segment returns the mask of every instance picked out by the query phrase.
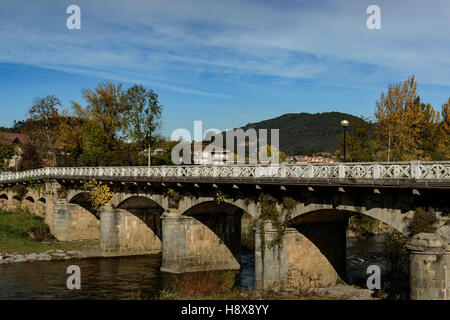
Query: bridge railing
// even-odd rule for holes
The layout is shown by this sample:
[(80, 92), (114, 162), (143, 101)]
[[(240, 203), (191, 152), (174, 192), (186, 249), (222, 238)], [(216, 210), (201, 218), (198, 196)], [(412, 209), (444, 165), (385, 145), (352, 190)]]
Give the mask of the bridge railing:
[(139, 167), (67, 167), (43, 168), (21, 172), (1, 172), (0, 177), (0, 183), (45, 179), (66, 179), (75, 178), (79, 179), (104, 178), (122, 178), (126, 179), (147, 178), (205, 177), (224, 178), (279, 178), (302, 179), (395, 179), (406, 180), (410, 179), (421, 180), (441, 180), (450, 181), (450, 161), (440, 162), (422, 162), (414, 161), (409, 162), (361, 163), (321, 163), (266, 165), (223, 165), (219, 166), (203, 165)]

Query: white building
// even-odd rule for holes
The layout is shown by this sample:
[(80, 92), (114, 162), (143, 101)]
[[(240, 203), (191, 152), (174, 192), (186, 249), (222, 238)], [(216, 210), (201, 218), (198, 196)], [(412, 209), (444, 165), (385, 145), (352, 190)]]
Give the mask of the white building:
[(195, 143), (193, 154), (194, 164), (209, 165), (225, 165), (230, 159), (231, 154), (229, 150), (217, 146), (211, 145), (206, 145), (199, 143)]

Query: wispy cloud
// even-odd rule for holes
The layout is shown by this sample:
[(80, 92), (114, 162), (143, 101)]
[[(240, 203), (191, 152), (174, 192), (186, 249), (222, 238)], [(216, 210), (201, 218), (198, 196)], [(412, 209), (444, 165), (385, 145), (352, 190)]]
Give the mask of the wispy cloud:
[(369, 31), (365, 26), (367, 1), (323, 1), (319, 4), (308, 1), (277, 3), (254, 1), (217, 1), (213, 0), (187, 1), (176, 0), (166, 1), (77, 1), (82, 10), (82, 31), (65, 30), (65, 11), (68, 1), (40, 1), (31, 3), (18, 0), (13, 3), (4, 1), (0, 5), (0, 61), (28, 64), (85, 74), (109, 75), (118, 80), (156, 81), (167, 89), (197, 95), (209, 95), (225, 99), (228, 94), (195, 88), (195, 84), (207, 74), (220, 79), (243, 81), (249, 77), (274, 77), (280, 79), (309, 79), (319, 83), (355, 87), (363, 87), (415, 73), (427, 84), (450, 85), (450, 58), (448, 54), (450, 47), (450, 4), (446, 1), (406, 1), (381, 2), (383, 30)]

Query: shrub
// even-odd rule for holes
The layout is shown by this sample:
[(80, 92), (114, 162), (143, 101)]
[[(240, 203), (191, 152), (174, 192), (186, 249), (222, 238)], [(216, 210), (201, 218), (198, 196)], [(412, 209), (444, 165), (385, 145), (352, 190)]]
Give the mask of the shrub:
[(220, 272), (216, 271), (189, 272), (176, 275), (172, 275), (173, 279), (171, 289), (166, 289), (161, 291), (162, 295), (167, 298), (174, 298), (174, 295), (181, 297), (201, 297), (219, 295), (228, 293), (232, 291), (235, 285), (236, 272), (229, 270)]
[(13, 191), (16, 195), (17, 200), (22, 201), (27, 192), (27, 188), (23, 185), (14, 185), (12, 188)]
[(408, 240), (408, 238), (399, 232), (394, 230), (387, 234), (385, 239), (383, 242), (384, 252), (388, 260), (389, 267), (391, 272), (405, 271), (406, 273), (409, 263), (409, 257), (405, 246)]
[(315, 287), (317, 282), (321, 280), (319, 275), (315, 275), (310, 272), (306, 272), (302, 269), (298, 268), (289, 268), (287, 275), (287, 284), (286, 289), (292, 292), (301, 297), (313, 295), (312, 289)]
[(410, 224), (410, 235), (413, 236), (420, 233), (434, 233), (436, 230), (435, 222), (437, 221), (436, 214), (430, 211), (427, 211), (422, 208), (417, 208), (413, 218)]

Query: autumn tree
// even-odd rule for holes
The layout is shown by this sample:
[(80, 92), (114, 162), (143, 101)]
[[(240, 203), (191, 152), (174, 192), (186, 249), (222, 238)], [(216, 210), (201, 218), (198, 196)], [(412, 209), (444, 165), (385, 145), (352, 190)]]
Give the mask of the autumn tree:
[(0, 143), (0, 168), (1, 170), (5, 170), (8, 166), (9, 162), (16, 153), (16, 146), (12, 144), (1, 142)]
[(433, 136), (432, 130), (436, 127), (439, 120), (438, 115), (431, 106), (421, 103), (417, 93), (417, 84), (413, 75), (404, 82), (396, 85), (389, 86), (386, 94), (382, 93), (380, 98), (376, 103), (376, 110), (375, 114), (377, 121), (374, 137), (374, 142), (377, 153), (377, 160), (386, 161), (386, 160), (395, 161), (430, 160), (430, 153), (425, 150), (425, 146), (429, 143)]
[(127, 106), (125, 114), (125, 120), (127, 124), (125, 130), (127, 138), (128, 138), (135, 142), (141, 154), (147, 149), (148, 164), (151, 165), (151, 147), (155, 142), (155, 134), (160, 124), (161, 115), (162, 111), (162, 107), (159, 103), (157, 94), (152, 89), (147, 89), (141, 85), (135, 85), (126, 91), (126, 100)]
[(42, 163), (38, 156), (37, 150), (35, 146), (31, 143), (27, 143), (22, 146), (22, 148), (21, 159), (19, 163), (19, 170), (23, 171), (26, 170), (30, 170), (40, 168), (42, 165)]
[[(162, 107), (158, 101), (158, 96), (152, 89), (147, 89), (140, 85), (136, 85), (124, 91), (120, 83), (102, 82), (93, 89), (83, 89), (82, 93), (86, 103), (85, 107), (75, 101), (71, 101), (71, 109), (59, 111), (58, 107), (62, 107), (60, 100), (52, 95), (41, 98), (35, 98), (29, 112), (29, 118), (25, 121), (15, 123), (14, 129), (20, 132), (28, 134), (33, 138), (33, 144), (38, 150), (37, 154), (41, 155), (41, 160), (46, 159), (51, 154), (55, 164), (67, 166), (113, 166), (141, 164), (145, 161), (145, 155), (143, 151), (161, 140), (157, 133), (160, 122)], [(161, 155), (155, 160), (155, 164), (172, 164), (166, 153)], [(27, 167), (34, 166), (35, 160), (31, 159), (27, 163)]]
[(28, 112), (28, 122), (32, 124), (32, 137), (37, 145), (41, 148), (44, 157), (48, 156), (50, 152), (53, 158), (53, 163), (56, 167), (56, 157), (55, 144), (56, 129), (58, 125), (59, 118), (58, 107), (63, 107), (61, 102), (55, 95), (48, 95), (42, 98), (38, 97), (34, 98), (31, 106)]
[(111, 82), (102, 82), (94, 89), (83, 89), (82, 92), (87, 104), (86, 110), (83, 111), (89, 119), (97, 123), (104, 132), (108, 140), (107, 143), (114, 143), (119, 137), (123, 136), (125, 119), (125, 114), (127, 107), (125, 94), (120, 83), (116, 85)]
[(259, 162), (264, 163), (272, 163), (272, 160), (277, 161), (280, 163), (285, 162), (287, 155), (283, 151), (279, 151), (275, 146), (269, 145), (265, 145), (260, 147), (260, 149), (258, 153), (258, 158)]
[(441, 117), (442, 115), (442, 120), (439, 126), (438, 133), (439, 131), (439, 139), (437, 149), (437, 157), (436, 155), (437, 160), (450, 160), (450, 97), (445, 105), (442, 106)]

